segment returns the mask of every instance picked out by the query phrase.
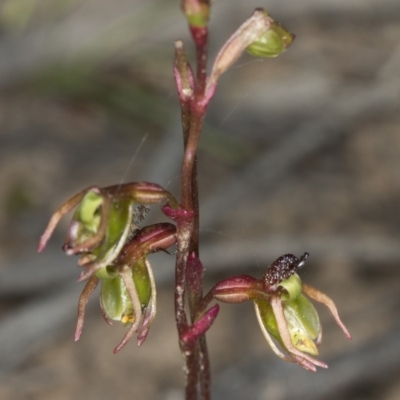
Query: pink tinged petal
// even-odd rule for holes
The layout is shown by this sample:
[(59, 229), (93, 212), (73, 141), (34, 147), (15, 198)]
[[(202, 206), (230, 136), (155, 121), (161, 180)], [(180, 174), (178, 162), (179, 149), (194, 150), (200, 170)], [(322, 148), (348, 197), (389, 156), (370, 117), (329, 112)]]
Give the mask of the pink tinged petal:
[(38, 248), (38, 252), (41, 252), (45, 247), (55, 228), (63, 216), (70, 212), (74, 208), (80, 203), (85, 195), (88, 191), (96, 189), (96, 187), (90, 187), (77, 194), (61, 205), (52, 216), (40, 240)]
[[(81, 282), (89, 278), (94, 275), (97, 271), (104, 267), (108, 266), (111, 262), (111, 257), (106, 257), (102, 259), (101, 258), (101, 262), (96, 262), (98, 261), (91, 262), (84, 265), (84, 271), (82, 271), (77, 281)], [(114, 253), (112, 248), (109, 252), (111, 256)]]
[[(265, 310), (260, 310), (260, 303), (255, 303), (256, 315), (261, 328), (263, 334), (268, 343), (273, 351), (278, 357), (287, 362), (294, 363), (298, 363), (306, 369), (312, 371), (317, 371), (314, 365), (308, 361), (293, 355), (289, 356), (280, 351), (280, 350), (276, 345), (273, 339), (268, 331), (265, 318), (266, 318), (266, 315), (262, 315), (265, 313)], [(276, 323), (276, 319), (274, 315), (274, 320)], [(273, 311), (271, 307), (271, 314)]]
[[(316, 372), (317, 371), (315, 366), (314, 364), (316, 363), (312, 362), (308, 361), (308, 360), (301, 356), (296, 355), (292, 355), (295, 362), (301, 366), (305, 369), (312, 372)], [(322, 363), (324, 365), (319, 365), (319, 366), (324, 368), (328, 368), (328, 366), (326, 364)]]
[(151, 297), (148, 306), (147, 306), (143, 316), (141, 325), (138, 330), (137, 343), (139, 347), (143, 344), (146, 339), (148, 333), (151, 325), (155, 317), (156, 313), (156, 289), (154, 277), (151, 266), (149, 262), (146, 257), (145, 262), (150, 281), (151, 287)]
[(138, 329), (142, 321), (142, 313), (140, 301), (137, 293), (136, 288), (132, 279), (132, 272), (130, 268), (126, 266), (124, 266), (119, 273), (119, 274), (123, 280), (130, 297), (132, 304), (135, 317), (133, 324), (129, 327), (128, 331), (118, 346), (114, 350), (114, 354), (120, 351), (127, 343), (133, 336)]
[(86, 284), (80, 296), (78, 306), (78, 318), (75, 333), (75, 341), (78, 341), (81, 335), (83, 329), (84, 321), (86, 306), (90, 297), (96, 288), (98, 284), (99, 280), (97, 277), (93, 276)]
[(108, 325), (112, 326), (113, 324), (113, 323), (112, 319), (109, 318), (106, 312), (104, 307), (103, 300), (102, 296), (100, 294), (100, 308), (103, 318)]
[(139, 348), (145, 341), (147, 337), (150, 328), (149, 326), (145, 328), (144, 328), (137, 332), (137, 344)]
[(93, 255), (85, 254), (84, 253), (78, 261), (78, 266), (80, 267), (84, 267), (93, 261)]
[(288, 362), (296, 362), (295, 360), (290, 357), (287, 356), (279, 350), (265, 326), (259, 309), (258, 304), (254, 302), (257, 319), (262, 332), (267, 342), (275, 354), (280, 358)]
[(155, 313), (155, 303), (154, 306), (154, 310), (152, 304), (149, 304), (149, 305), (146, 309), (143, 315), (142, 322), (137, 331), (137, 344), (139, 348), (145, 341), (149, 332), (151, 324), (154, 319)]
[(220, 305), (216, 304), (206, 312), (204, 316), (203, 316), (190, 327), (188, 329), (181, 337), (181, 340), (186, 343), (193, 343), (201, 337), (211, 326), (215, 320), (219, 312), (219, 306)]
[[(154, 296), (154, 301), (151, 300), (144, 313), (141, 326), (138, 328), (137, 333), (137, 344), (139, 348), (143, 343), (144, 343), (146, 339), (151, 325), (155, 317), (156, 313), (156, 305), (155, 298)], [(153, 300), (153, 295), (152, 298)]]
[(280, 336), (283, 344), (286, 349), (295, 360), (302, 366), (307, 370), (316, 371), (315, 365), (324, 368), (328, 368), (327, 364), (312, 357), (304, 353), (299, 350), (293, 345), (284, 312), (280, 295), (273, 295), (270, 302), (271, 306), (272, 306), (277, 323)]
[(344, 324), (341, 320), (337, 309), (335, 304), (332, 299), (325, 294), (314, 288), (308, 285), (302, 284), (303, 293), (312, 299), (325, 305), (330, 311), (336, 323), (341, 329), (346, 337), (351, 340), (351, 335), (348, 330)]

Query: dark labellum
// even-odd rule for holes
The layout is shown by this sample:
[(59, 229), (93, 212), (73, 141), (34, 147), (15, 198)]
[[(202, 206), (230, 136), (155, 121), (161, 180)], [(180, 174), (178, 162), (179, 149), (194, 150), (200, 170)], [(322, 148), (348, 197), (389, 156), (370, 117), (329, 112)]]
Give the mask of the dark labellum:
[(299, 259), (292, 254), (286, 254), (280, 257), (271, 264), (264, 276), (264, 280), (265, 284), (270, 285), (274, 285), (279, 283), (288, 278), (295, 273), (297, 269), (303, 266), (306, 260), (310, 256), (307, 252)]

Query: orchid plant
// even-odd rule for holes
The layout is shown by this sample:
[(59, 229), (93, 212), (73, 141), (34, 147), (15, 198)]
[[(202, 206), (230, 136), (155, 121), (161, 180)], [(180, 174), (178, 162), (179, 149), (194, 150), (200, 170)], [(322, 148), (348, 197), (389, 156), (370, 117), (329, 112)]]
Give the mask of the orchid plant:
[[(204, 268), (199, 258), (199, 200), (197, 182), (196, 154), (206, 111), (216, 91), (220, 77), (246, 51), (256, 57), (276, 57), (289, 47), (295, 37), (265, 11), (259, 8), (238, 28), (220, 49), (209, 74), (207, 74), (210, 0), (182, 0), (182, 6), (197, 53), (195, 74), (187, 58), (182, 41), (175, 42), (174, 74), (181, 110), (184, 150), (181, 174), (180, 202), (169, 192), (155, 183), (137, 182), (101, 188), (92, 186), (77, 194), (60, 206), (51, 219), (41, 238), (38, 250), (43, 250), (61, 218), (75, 209), (63, 249), (67, 255), (79, 255), (78, 266), (83, 268), (78, 281), (87, 281), (78, 303), (78, 318), (75, 335), (75, 341), (81, 336), (87, 302), (97, 286), (101, 284), (100, 305), (104, 320), (111, 325), (116, 320), (127, 327), (126, 334), (113, 351), (118, 353), (135, 334), (138, 346), (144, 343), (156, 314), (156, 286), (148, 256), (153, 252), (168, 251), (174, 245), (176, 257), (174, 298), (176, 322), (186, 377), (186, 400), (210, 399), (210, 369), (205, 335), (219, 313), (219, 304), (211, 305), (214, 301), (233, 304), (253, 300), (257, 320), (265, 339), (276, 355), (286, 361), (296, 363), (309, 371), (316, 371), (316, 367), (328, 368), (326, 364), (315, 357), (322, 339), (322, 331), (318, 315), (309, 298), (326, 305), (346, 337), (350, 339), (350, 334), (340, 319), (334, 303), (328, 296), (302, 282), (296, 272), (307, 260), (308, 252), (299, 258), (291, 254), (282, 255), (267, 268), (261, 279), (246, 275), (234, 276), (217, 283), (209, 293), (203, 296), (203, 278)], [(140, 227), (146, 206), (159, 203), (163, 212), (173, 223), (161, 223)]]

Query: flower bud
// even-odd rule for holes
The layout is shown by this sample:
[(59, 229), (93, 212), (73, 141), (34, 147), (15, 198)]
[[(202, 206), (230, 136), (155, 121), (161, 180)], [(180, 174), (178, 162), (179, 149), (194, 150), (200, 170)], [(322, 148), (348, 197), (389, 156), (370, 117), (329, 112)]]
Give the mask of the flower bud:
[(261, 9), (256, 9), (252, 15), (241, 25), (227, 41), (221, 49), (218, 54), (213, 65), (212, 70), (207, 85), (207, 92), (216, 85), (220, 76), (231, 67), (242, 54), (246, 48), (259, 38), (263, 34), (268, 31), (273, 23), (273, 21), (265, 11)]
[(245, 21), (227, 41), (221, 49), (218, 54), (213, 65), (207, 84), (206, 92), (209, 97), (212, 96), (220, 76), (237, 61), (244, 51), (246, 51), (255, 56), (262, 57), (276, 57), (290, 46), (295, 36), (291, 34), (279, 23), (274, 21), (267, 12), (262, 9), (256, 9), (252, 15)]
[(203, 28), (207, 26), (209, 18), (210, 10), (209, 1), (205, 0), (182, 0), (182, 10), (184, 13), (190, 26), (197, 28)]
[(294, 39), (294, 35), (292, 34), (284, 27), (278, 22), (274, 21), (269, 29), (261, 35), (252, 43), (246, 48), (246, 51), (253, 56), (265, 58), (268, 57), (276, 57), (283, 52), (290, 46)]
[(211, 326), (215, 320), (219, 312), (219, 305), (217, 304), (205, 312), (203, 316), (196, 321), (195, 321), (193, 325), (189, 327), (187, 331), (181, 336), (181, 341), (188, 343), (194, 343), (200, 336), (204, 335)]

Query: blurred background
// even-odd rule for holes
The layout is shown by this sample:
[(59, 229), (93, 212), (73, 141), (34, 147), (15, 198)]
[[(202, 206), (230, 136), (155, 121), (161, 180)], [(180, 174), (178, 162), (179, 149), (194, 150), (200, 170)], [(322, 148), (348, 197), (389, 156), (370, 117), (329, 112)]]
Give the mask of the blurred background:
[[(199, 154), (199, 179), (201, 199), (202, 260), (206, 268), (206, 288), (233, 274), (262, 275), (269, 264), (282, 254), (310, 252), (310, 259), (300, 273), (303, 280), (332, 296), (354, 338), (349, 343), (335, 325), (327, 310), (318, 306), (325, 334), (320, 356), (331, 368), (313, 374), (275, 358), (259, 330), (252, 305), (224, 306), (208, 337), (213, 377), (214, 400), (357, 399), (400, 400), (400, 279), (400, 155), (400, 2), (396, 0), (270, 0), (265, 4), (250, 0), (215, 0), (212, 13), (210, 55), (212, 60), (228, 36), (260, 5), (297, 35), (291, 49), (277, 59), (258, 60), (245, 55), (222, 77), (218, 92), (210, 107)], [(172, 76), (173, 41), (182, 38), (190, 55), (194, 53), (178, 0), (3, 0), (0, 4), (0, 380), (0, 399), (83, 400), (111, 399), (183, 400), (183, 375), (173, 314), (173, 256), (164, 255), (152, 257), (158, 288), (158, 314), (145, 345), (138, 349), (133, 341), (117, 356), (111, 353), (124, 334), (123, 327), (105, 325), (95, 297), (91, 300), (82, 338), (77, 344), (73, 342), (77, 302), (82, 285), (75, 282), (79, 273), (75, 260), (60, 251), (69, 218), (61, 223), (43, 254), (36, 254), (37, 241), (53, 211), (68, 197), (93, 183), (101, 186), (147, 179), (163, 185), (178, 196), (182, 151), (179, 109)], [(149, 215), (149, 224), (160, 215)]]

